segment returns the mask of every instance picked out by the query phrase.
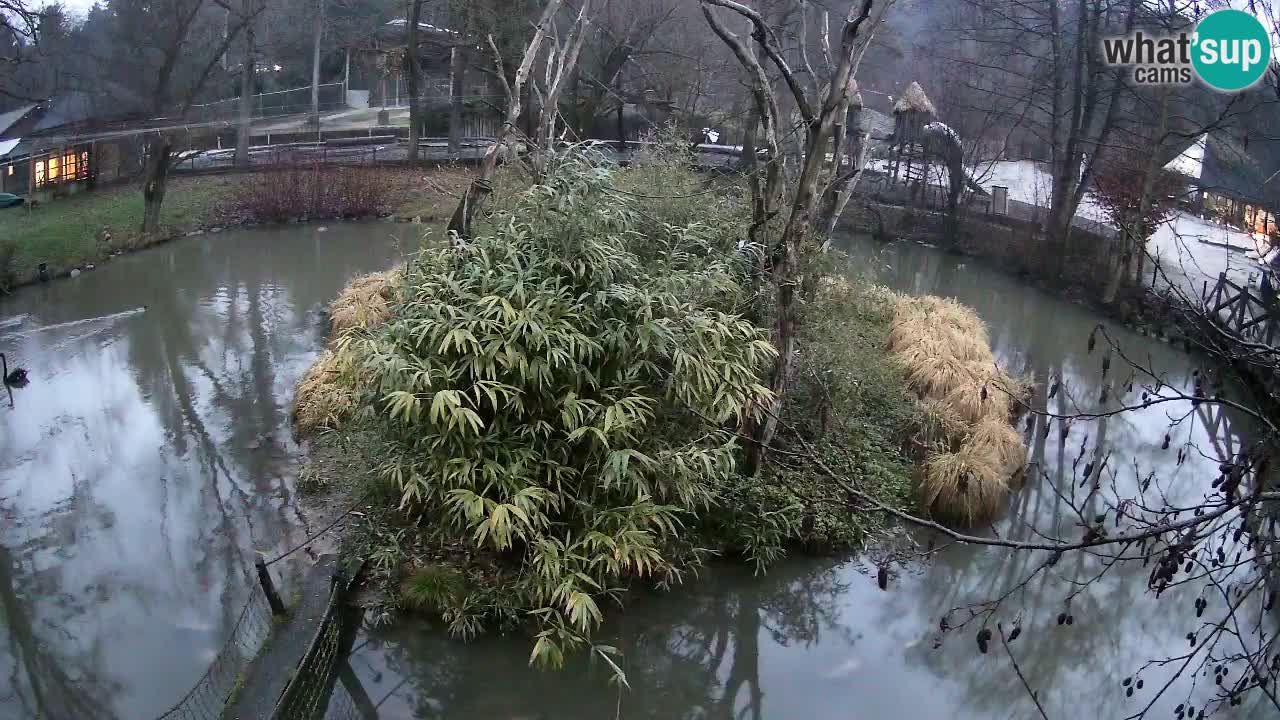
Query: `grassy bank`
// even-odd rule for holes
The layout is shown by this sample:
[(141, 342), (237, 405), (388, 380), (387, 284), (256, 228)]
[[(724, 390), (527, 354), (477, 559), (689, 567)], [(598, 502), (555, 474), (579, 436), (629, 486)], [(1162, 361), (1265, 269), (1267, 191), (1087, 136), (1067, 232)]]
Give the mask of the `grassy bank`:
[(228, 175), (174, 179), (162, 208), (162, 231), (148, 238), (140, 232), (143, 204), (142, 194), (136, 186), (126, 185), (86, 192), (30, 208), (15, 208), (0, 212), (0, 240), (13, 248), (8, 270), (15, 286), (36, 280), (38, 263), (47, 262), (50, 274), (59, 275), (86, 264), (99, 262), (114, 252), (136, 249), (206, 225), (214, 218), (231, 191), (232, 180)]
[[(143, 207), (142, 193), (136, 185), (120, 185), (87, 192), (32, 207), (0, 210), (0, 287), (24, 285), (37, 279), (39, 262), (47, 263), (50, 275), (58, 276), (85, 265), (99, 263), (115, 253), (132, 251), (177, 237), (190, 231), (259, 221), (239, 211), (238, 194), (260, 186), (265, 175), (228, 174), (172, 178), (162, 208), (160, 231), (145, 236), (140, 230)], [(449, 216), (470, 176), (462, 170), (390, 167), (373, 170), (385, 205), (383, 212), (403, 221), (437, 222)]]

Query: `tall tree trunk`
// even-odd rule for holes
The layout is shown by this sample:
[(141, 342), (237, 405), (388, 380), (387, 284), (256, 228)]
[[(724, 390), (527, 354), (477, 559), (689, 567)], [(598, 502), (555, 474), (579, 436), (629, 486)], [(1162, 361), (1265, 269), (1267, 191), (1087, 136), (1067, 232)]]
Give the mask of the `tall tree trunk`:
[[(239, 114), (234, 162), (237, 167), (245, 167), (250, 164), (249, 149), (256, 74), (254, 21), (250, 19), (246, 23), (244, 31), (245, 39), (240, 92)], [(255, 13), (253, 6), (255, 0), (243, 0), (242, 9), (246, 17), (251, 18)]]
[(326, 7), (326, 0), (318, 0), (318, 9), (315, 19), (313, 33), (312, 71), (311, 96), (311, 112), (313, 124), (319, 129), (319, 93), (320, 77), (321, 45), (323, 37)]
[(419, 25), (423, 0), (411, 0), (411, 11), (407, 24), (407, 43), (404, 55), (404, 68), (407, 78), (409, 101), (409, 125), (407, 159), (409, 163), (417, 163), (419, 156), (419, 140), (422, 123), (419, 89), (420, 64), (419, 59)]
[(158, 134), (150, 139), (147, 145), (147, 163), (143, 190), (144, 200), (144, 216), (141, 231), (145, 234), (151, 234), (159, 229), (161, 207), (166, 193), (172, 143), (168, 135)]
[(619, 153), (626, 153), (626, 147), (625, 120), (624, 114), (625, 108), (625, 104), (620, 98), (616, 113), (616, 132), (618, 136), (618, 149)]
[(591, 0), (583, 0), (574, 23), (564, 44), (554, 49), (547, 61), (545, 88), (539, 94), (542, 103), (539, 114), (534, 161), (535, 177), (541, 180), (553, 151), (556, 124), (559, 117), (560, 98), (569, 75), (573, 72), (586, 36), (586, 19)]
[(486, 199), (492, 192), (491, 179), (496, 169), (499, 154), (506, 145), (520, 117), (523, 93), (544, 38), (560, 5), (561, 0), (550, 0), (544, 9), (534, 33), (526, 47), (524, 57), (515, 75), (515, 83), (508, 82), (502, 57), (492, 36), (486, 37), (493, 56), (498, 78), (502, 82), (507, 100), (507, 109), (504, 123), (493, 143), (486, 152), (479, 175), (471, 184), (456, 208), (448, 226), (448, 233), (464, 240), (471, 237), (474, 219), (479, 213)]
[(449, 118), (449, 149), (452, 154), (460, 151), (463, 128), (463, 112), (466, 65), (463, 46), (454, 46), (450, 53), (450, 92), (451, 96)]
[(1140, 273), (1135, 267), (1141, 267), (1134, 256), (1145, 252), (1145, 244), (1149, 231), (1146, 225), (1146, 219), (1154, 203), (1153, 195), (1155, 179), (1160, 170), (1160, 148), (1169, 130), (1170, 92), (1167, 87), (1161, 89), (1160, 111), (1155, 146), (1149, 155), (1143, 168), (1142, 183), (1136, 216), (1121, 225), (1118, 240), (1121, 244), (1121, 255), (1111, 272), (1102, 300), (1109, 305), (1115, 301), (1121, 284), (1128, 276)]

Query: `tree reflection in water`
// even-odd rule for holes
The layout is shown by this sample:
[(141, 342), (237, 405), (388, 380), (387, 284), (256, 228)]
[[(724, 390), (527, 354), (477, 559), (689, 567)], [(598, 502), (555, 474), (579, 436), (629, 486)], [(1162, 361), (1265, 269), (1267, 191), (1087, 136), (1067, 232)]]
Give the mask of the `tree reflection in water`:
[(560, 672), (539, 671), (526, 666), (527, 639), (485, 637), (467, 646), (451, 640), (440, 630), (426, 631), (413, 619), (396, 628), (370, 631), (351, 661), (372, 697), (383, 702), (384, 717), (445, 718), (511, 718), (614, 717), (620, 706), (625, 717), (725, 720), (764, 717), (765, 690), (761, 681), (761, 643), (809, 647), (831, 634), (838, 643), (853, 643), (852, 633), (839, 622), (840, 598), (847, 590), (846, 576), (838, 562), (794, 562), (758, 578), (736, 567), (709, 568), (706, 577), (679, 589), (679, 603), (668, 593), (634, 592), (627, 609), (599, 635), (619, 648), (630, 689), (621, 689), (609, 680), (608, 667), (578, 657)]
[[(291, 442), (287, 409), (295, 382), (317, 353), (317, 316), (352, 273), (386, 267), (399, 252), (386, 226), (340, 225), (321, 236), (309, 227), (274, 228), (171, 243), (126, 257), (69, 282), (29, 287), (4, 300), (3, 315), (19, 317), (0, 334), (0, 349), (22, 357), (39, 375), (0, 420), (0, 495), (11, 516), (0, 527), (0, 542), (13, 558), (4, 569), (14, 581), (0, 624), (0, 679), (0, 718), (152, 717), (175, 701), (203, 675), (253, 586), (245, 577), (247, 552), (287, 547), (309, 534), (293, 483), (297, 447)], [(298, 566), (281, 563), (286, 589)], [(58, 691), (60, 671), (75, 691)]]
[[(51, 541), (52, 533), (43, 533), (16, 547), (9, 547), (0, 542), (0, 625), (7, 639), (7, 653), (0, 668), (8, 688), (0, 692), (0, 717), (37, 718), (44, 720), (107, 720), (115, 717), (111, 710), (113, 697), (119, 690), (119, 685), (97, 675), (103, 667), (100, 649), (92, 640), (75, 637), (72, 629), (83, 617), (93, 598), (61, 591), (58, 566), (48, 567), (47, 556), (58, 547)], [(7, 528), (14, 528), (16, 520), (11, 508), (0, 497), (0, 514)], [(75, 502), (67, 502), (58, 513), (74, 512)]]

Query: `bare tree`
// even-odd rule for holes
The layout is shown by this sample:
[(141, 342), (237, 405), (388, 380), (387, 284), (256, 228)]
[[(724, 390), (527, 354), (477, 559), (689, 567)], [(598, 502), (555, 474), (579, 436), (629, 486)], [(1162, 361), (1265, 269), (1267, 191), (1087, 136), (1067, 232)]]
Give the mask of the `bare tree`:
[(311, 122), (319, 129), (319, 96), (321, 52), (326, 20), (326, 0), (317, 0), (317, 10), (314, 17), (313, 32), (311, 89)]
[(567, 80), (577, 66), (579, 56), (586, 38), (589, 24), (587, 14), (591, 4), (591, 0), (582, 0), (578, 13), (569, 28), (563, 42), (553, 40), (545, 66), (545, 72), (541, 83), (535, 82), (533, 86), (539, 100), (540, 114), (535, 142), (536, 148), (534, 159), (535, 177), (541, 177), (545, 168), (547, 159), (555, 139), (555, 127), (559, 112), (559, 101)]
[(501, 154), (510, 152), (509, 146), (520, 118), (522, 109), (521, 100), (540, 51), (541, 46), (549, 31), (561, 4), (561, 0), (550, 0), (544, 9), (524, 50), (524, 55), (512, 82), (507, 79), (502, 53), (492, 34), (486, 37), (506, 99), (506, 115), (497, 136), (486, 152), (479, 172), (464, 194), (449, 223), (448, 231), (453, 236), (464, 240), (472, 236), (473, 222), (492, 190), (491, 182)]
[[(180, 115), (185, 114), (199, 97), (214, 70), (229, 46), (256, 14), (245, 16), (233, 11), (219, 0), (164, 0), (162, 11), (133, 14), (134, 26), (129, 28), (132, 38), (120, 41), (146, 42), (147, 57), (156, 59), (148, 64), (155, 77), (149, 93), (150, 110), (157, 117), (167, 117), (176, 101)], [(150, 233), (158, 229), (169, 174), (184, 140), (190, 139), (191, 130), (186, 128), (162, 127), (146, 133), (146, 159), (143, 190), (144, 202), (143, 232)], [(204, 32), (204, 38), (198, 37), (199, 31), (209, 29), (201, 24), (202, 12), (215, 5), (221, 7), (237, 19), (220, 37), (215, 33)]]
[(40, 99), (22, 81), (21, 74), (34, 61), (39, 39), (37, 30), (41, 16), (38, 6), (23, 0), (0, 0), (0, 98), (25, 102)]
[(420, 96), (421, 90), (421, 52), (419, 36), (421, 18), (424, 0), (409, 0), (406, 16), (406, 47), (403, 56), (404, 69), (407, 81), (410, 108), (407, 159), (410, 163), (417, 163), (419, 155), (419, 138), (423, 121), (423, 110)]
[[(772, 28), (756, 10), (734, 0), (700, 0), (702, 11), (713, 31), (726, 43), (751, 77), (751, 91), (761, 123), (765, 147), (764, 184), (752, 180), (753, 210), (751, 240), (762, 244), (776, 291), (774, 341), (778, 351), (771, 384), (775, 404), (764, 423), (750, 432), (754, 439), (747, 461), (752, 473), (759, 465), (763, 449), (769, 445), (777, 430), (777, 415), (792, 380), (795, 357), (796, 290), (802, 281), (801, 256), (812, 245), (818, 206), (832, 173), (825, 159), (837, 125), (844, 126), (856, 87), (854, 77), (858, 62), (892, 1), (860, 0), (849, 10), (840, 33), (840, 43), (829, 77), (820, 91), (807, 90), (799, 74), (792, 69)], [(763, 62), (769, 62), (779, 74), (800, 117), (805, 139), (799, 171), (789, 189), (784, 186), (780, 132), (782, 121), (778, 100)], [(726, 9), (750, 22), (752, 47), (723, 22), (716, 8)], [(779, 215), (782, 225), (779, 235), (764, 242), (763, 231)], [(755, 163), (755, 152), (744, 147), (748, 162)]]

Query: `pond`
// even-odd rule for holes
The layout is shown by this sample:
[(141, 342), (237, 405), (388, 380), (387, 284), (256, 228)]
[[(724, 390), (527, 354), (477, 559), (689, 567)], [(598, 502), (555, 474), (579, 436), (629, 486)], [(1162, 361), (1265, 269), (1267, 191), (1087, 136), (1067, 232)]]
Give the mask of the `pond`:
[[(791, 558), (757, 578), (741, 567), (714, 566), (672, 593), (641, 593), (605, 627), (599, 639), (620, 649), (629, 689), (611, 682), (607, 666), (582, 659), (557, 674), (528, 669), (529, 639), (490, 637), (468, 644), (451, 641), (441, 629), (419, 621), (366, 630), (351, 660), (356, 674), (384, 718), (831, 718), (1034, 718), (1039, 714), (1001, 647), (980, 655), (974, 639), (977, 626), (941, 633), (941, 618), (958, 625), (968, 612), (953, 609), (1012, 593), (1000, 615), (1007, 629), (1020, 619), (1023, 633), (1010, 647), (1050, 718), (1122, 718), (1141, 711), (1171, 672), (1157, 667), (1143, 671), (1144, 688), (1127, 698), (1121, 682), (1147, 662), (1185, 653), (1199, 585), (1167, 591), (1158, 601), (1146, 592), (1147, 569), (1126, 566), (1104, 573), (1100, 558), (1074, 553), (1018, 591), (1018, 585), (1046, 556), (960, 546), (942, 547), (920, 536), (918, 552), (936, 551), (929, 560), (895, 566), (888, 591), (879, 591), (874, 573), (884, 547), (859, 558)], [(1101, 352), (1087, 353), (1087, 338), (1099, 317), (970, 261), (913, 243), (880, 245), (862, 237), (843, 240), (852, 270), (904, 292), (953, 296), (974, 307), (989, 325), (993, 348), (1002, 362), (1037, 379), (1041, 408), (1050, 379), (1061, 373), (1064, 389), (1050, 402), (1053, 411), (1068, 413), (1101, 407)], [(1202, 498), (1220, 459), (1238, 451), (1246, 423), (1236, 417), (1196, 411), (1171, 431), (1169, 417), (1190, 409), (1165, 407), (1072, 425), (1065, 438), (1038, 415), (1030, 432), (1031, 461), (1068, 493), (1084, 463), (1108, 458), (1117, 492), (1125, 493), (1147, 472), (1170, 498)], [(1059, 526), (1075, 537), (1083, 531), (1043, 478), (1015, 495), (998, 529), (1003, 538), (1032, 539), (1030, 524), (1044, 531)], [(1189, 387), (1196, 366), (1186, 355), (1160, 342), (1109, 326), (1124, 351), (1149, 363), (1174, 386)], [(1180, 683), (1152, 708), (1153, 717), (1173, 717), (1174, 707), (1190, 698), (1198, 708), (1213, 682), (1212, 674), (1196, 684)], [(1269, 716), (1263, 704), (1246, 704), (1218, 716), (1246, 718)], [(1115, 361), (1110, 408), (1128, 383), (1128, 368)], [(1106, 482), (1093, 501), (1098, 509), (1115, 493)], [(1072, 625), (1056, 623), (1063, 612), (1072, 615)], [(1170, 449), (1162, 450), (1166, 431), (1172, 435)], [(1180, 446), (1188, 457), (1177, 463)]]
[[(243, 560), (252, 549), (283, 550), (316, 529), (299, 508), (295, 479), (299, 451), (288, 426), (293, 387), (324, 341), (323, 308), (352, 274), (386, 267), (412, 245), (413, 227), (370, 224), (262, 229), (186, 239), (118, 259), (74, 280), (25, 289), (0, 302), (0, 349), (29, 369), (33, 383), (0, 404), (0, 678), (0, 718), (151, 718), (172, 704), (206, 670), (251, 588)], [(888, 592), (879, 590), (872, 571), (882, 549), (861, 558), (790, 558), (759, 578), (739, 566), (713, 566), (673, 593), (639, 592), (601, 633), (620, 650), (630, 689), (611, 683), (605, 667), (581, 657), (559, 674), (530, 670), (527, 637), (486, 637), (466, 645), (420, 620), (363, 630), (351, 659), (355, 683), (383, 718), (1005, 718), (1035, 718), (1036, 711), (1003, 652), (979, 655), (969, 628), (942, 634), (938, 622), (950, 609), (1003, 594), (1043, 557), (934, 545), (919, 537), (921, 561), (895, 565)], [(1051, 718), (1122, 717), (1137, 711), (1166, 675), (1157, 668), (1143, 673), (1147, 689), (1126, 700), (1120, 681), (1148, 660), (1182, 653), (1198, 588), (1185, 587), (1153, 600), (1140, 568), (1113, 571), (1086, 587), (1070, 583), (1100, 573), (1099, 559), (1072, 555), (1013, 595), (1000, 615), (1008, 627), (1020, 616), (1024, 631), (1012, 648)], [(1060, 372), (1066, 381), (1054, 409), (1097, 407), (1102, 384), (1099, 353), (1085, 350), (1096, 316), (970, 262), (918, 245), (847, 239), (851, 267), (903, 291), (957, 296), (984, 316), (999, 358), (1043, 383)], [(1173, 497), (1202, 495), (1218, 460), (1238, 449), (1245, 424), (1228, 416), (1194, 414), (1174, 429), (1172, 449), (1162, 450), (1168, 411), (1152, 409), (1044, 434), (1040, 419), (1031, 430), (1033, 462), (1052, 477), (1073, 477), (1075, 457), (1109, 458), (1121, 489), (1134, 481), (1134, 461)], [(1047, 482), (1032, 482), (1014, 497), (999, 530), (1006, 537), (1028, 537), (1027, 525), (1075, 527)], [(1171, 384), (1189, 384), (1194, 363), (1163, 343), (1112, 329), (1127, 351), (1149, 359)], [(1165, 718), (1190, 690), (1181, 685), (1155, 711)], [(1175, 450), (1188, 442), (1202, 451), (1177, 464)], [(1236, 718), (1265, 716), (1259, 705), (1234, 708)], [(1053, 620), (1066, 609), (1074, 616), (1070, 627)]]
[(13, 391), (13, 408), (0, 393), (0, 689), (0, 719), (152, 718), (173, 703), (203, 675), (252, 586), (246, 582), (244, 557), (254, 548), (276, 552), (307, 535), (308, 519), (300, 514), (294, 483), (298, 451), (288, 424), (293, 387), (320, 349), (327, 326), (322, 311), (352, 274), (387, 267), (402, 250), (395, 236), (415, 237), (412, 227), (380, 223), (259, 229), (188, 238), (119, 258), (77, 278), (23, 289), (0, 301), (0, 351), (29, 370), (31, 385)]

